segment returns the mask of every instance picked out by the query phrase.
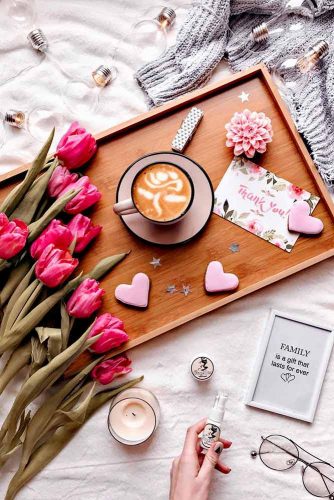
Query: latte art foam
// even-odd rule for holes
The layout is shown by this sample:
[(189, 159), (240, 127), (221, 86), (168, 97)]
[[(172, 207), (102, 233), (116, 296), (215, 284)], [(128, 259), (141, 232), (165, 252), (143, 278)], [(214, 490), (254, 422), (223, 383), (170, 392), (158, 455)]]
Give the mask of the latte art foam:
[(190, 181), (184, 172), (174, 165), (166, 164), (156, 164), (148, 167), (139, 174), (133, 186), (133, 196), (134, 202), (138, 210), (146, 217), (159, 222), (171, 221), (181, 216), (187, 209), (191, 200), (192, 192)]

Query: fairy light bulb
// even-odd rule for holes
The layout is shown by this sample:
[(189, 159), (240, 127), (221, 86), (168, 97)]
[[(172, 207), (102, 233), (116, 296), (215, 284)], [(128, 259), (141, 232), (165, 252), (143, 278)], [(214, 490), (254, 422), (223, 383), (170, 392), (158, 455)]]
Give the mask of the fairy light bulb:
[[(73, 73), (69, 74), (63, 67), (58, 59), (53, 55), (49, 45), (47, 37), (41, 28), (35, 26), (35, 22), (36, 18), (34, 4), (34, 0), (7, 0), (8, 4), (8, 12), (11, 17), (17, 21), (17, 25), (21, 30), (29, 27), (30, 29), (27, 34), (27, 38), (32, 48), (37, 51), (42, 53), (44, 57), (60, 70), (67, 81), (62, 90), (63, 102), (68, 109), (75, 114), (83, 108), (87, 111), (92, 111), (96, 108), (97, 102), (97, 96), (85, 82), (73, 78)], [(39, 129), (43, 124), (48, 125), (52, 121), (52, 117), (48, 109), (38, 107), (31, 111), (27, 117), (26, 125), (28, 130), (34, 138), (39, 138)], [(68, 102), (69, 98), (73, 101), (72, 105)]]
[[(14, 128), (26, 130), (33, 138), (41, 142), (45, 141), (45, 130), (52, 129), (53, 127), (62, 128), (63, 120), (62, 114), (52, 111), (45, 107), (39, 106), (34, 108), (30, 112), (26, 113), (21, 110), (11, 109), (5, 112), (5, 113), (2, 117), (2, 122), (7, 125)], [(0, 138), (0, 146), (1, 144), (1, 136)]]
[(34, 49), (44, 53), (48, 50), (48, 41), (46, 36), (43, 31), (39, 28), (35, 28), (29, 32), (27, 36), (27, 38)]
[(64, 120), (62, 111), (56, 111), (49, 108), (45, 106), (37, 106), (32, 109), (26, 116), (26, 120), (25, 127), (29, 134), (35, 139), (41, 142), (45, 142), (45, 131), (53, 129), (62, 129)]
[[(84, 113), (94, 112), (96, 110), (98, 103), (98, 94), (93, 85), (77, 78), (74, 71), (68, 72), (65, 70), (58, 58), (53, 55), (52, 50), (44, 33), (40, 28), (34, 28), (28, 35), (28, 39), (34, 49), (43, 53), (47, 60), (49, 60), (61, 73), (65, 78), (67, 80), (61, 91), (63, 103), (68, 110), (75, 116), (79, 118)], [(33, 123), (47, 120), (45, 117), (46, 113), (40, 111), (38, 119), (34, 119)], [(30, 131), (33, 136), (36, 137), (35, 133), (31, 132), (32, 128)]]
[(11, 21), (18, 31), (25, 33), (32, 47), (36, 50), (43, 52), (47, 51), (48, 45), (47, 38), (41, 29), (35, 25), (37, 16), (35, 2), (34, 0), (5, 0), (6, 6), (7, 14)]
[(109, 65), (101, 65), (96, 68), (92, 73), (92, 77), (95, 84), (99, 87), (103, 87), (107, 86), (110, 82), (115, 80), (117, 76), (117, 70), (115, 66), (111, 64)]
[(272, 76), (283, 98), (288, 98), (295, 94), (296, 90), (300, 90), (306, 86), (314, 68), (329, 52), (329, 46), (327, 42), (323, 40), (320, 40), (311, 47), (305, 53), (289, 56), (279, 63), (272, 71)]
[[(294, 33), (298, 35), (298, 31), (302, 36), (308, 25), (311, 24), (315, 15), (315, 9), (312, 0), (288, 0), (282, 7), (275, 12), (275, 14), (266, 21), (254, 26), (244, 41), (238, 46), (232, 47), (232, 51), (236, 57), (246, 57), (248, 53), (250, 55), (258, 54), (262, 50), (267, 49), (269, 44), (279, 37), (288, 39)], [(229, 30), (232, 36), (233, 43), (234, 28), (229, 26)]]
[(65, 106), (74, 117), (78, 119), (83, 116), (95, 111), (99, 103), (100, 86), (99, 88), (92, 82), (86, 83), (85, 81), (72, 79), (66, 83), (62, 90), (62, 99)]
[(172, 25), (176, 16), (175, 11), (169, 7), (164, 7), (155, 19), (144, 19), (133, 25), (130, 35), (130, 41), (133, 48), (134, 55), (136, 59), (135, 66), (138, 67), (159, 57), (167, 50), (167, 31)]
[(11, 109), (5, 113), (4, 120), (7, 123), (16, 128), (23, 128), (25, 123), (25, 113), (21, 111)]
[(36, 17), (36, 11), (35, 4), (34, 0), (6, 0), (7, 8), (7, 14), (13, 23), (19, 30), (29, 28), (31, 29), (34, 25)]
[[(0, 17), (6, 18), (6, 24), (8, 23), (11, 32), (17, 32), (19, 37), (21, 34), (23, 39), (35, 28), (36, 16), (35, 0), (2, 0), (0, 3), (0, 10), (1, 8)], [(22, 57), (22, 62), (26, 64), (28, 59), (30, 59), (31, 63), (22, 67), (14, 75), (6, 75), (6, 71), (2, 71), (0, 83), (1, 86), (15, 79), (23, 73), (38, 66), (43, 61), (44, 57), (36, 59), (34, 56), (29, 57), (29, 56)]]
[[(301, 31), (305, 29), (305, 22), (312, 22), (314, 18), (315, 12), (314, 5), (311, 0), (289, 0), (282, 9), (277, 12), (274, 16), (263, 22), (253, 28), (249, 38), (250, 42), (254, 42), (255, 45), (263, 44), (263, 42), (272, 42), (278, 37), (285, 33)], [(300, 20), (302, 15), (303, 22)]]

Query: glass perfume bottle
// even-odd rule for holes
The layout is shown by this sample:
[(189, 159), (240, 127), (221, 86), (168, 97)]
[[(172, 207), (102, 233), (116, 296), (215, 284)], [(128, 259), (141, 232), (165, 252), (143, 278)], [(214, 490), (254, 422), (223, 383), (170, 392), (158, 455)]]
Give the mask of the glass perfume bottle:
[(289, 56), (278, 64), (272, 71), (272, 76), (283, 98), (288, 98), (294, 95), (297, 89), (300, 90), (306, 86), (313, 69), (329, 52), (329, 46), (327, 42), (323, 40), (317, 42), (304, 53)]

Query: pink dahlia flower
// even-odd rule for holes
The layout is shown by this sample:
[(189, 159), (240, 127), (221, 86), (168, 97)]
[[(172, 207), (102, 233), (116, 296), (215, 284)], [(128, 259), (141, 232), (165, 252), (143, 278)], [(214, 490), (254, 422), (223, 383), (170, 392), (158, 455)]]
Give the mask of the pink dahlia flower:
[(272, 141), (273, 133), (271, 121), (263, 112), (258, 113), (254, 111), (252, 112), (247, 109), (242, 112), (235, 112), (230, 122), (225, 125), (227, 132), (226, 139), (226, 146), (234, 148), (234, 153), (236, 156), (244, 154), (249, 158), (253, 158), (256, 152), (263, 153), (266, 151), (266, 144)]

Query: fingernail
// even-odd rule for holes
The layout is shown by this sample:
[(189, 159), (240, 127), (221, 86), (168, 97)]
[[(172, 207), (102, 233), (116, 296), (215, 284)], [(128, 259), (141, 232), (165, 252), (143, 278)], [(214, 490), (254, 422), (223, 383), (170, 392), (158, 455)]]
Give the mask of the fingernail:
[(232, 441), (226, 440), (225, 440), (229, 447), (230, 446), (232, 445)]
[(223, 450), (223, 445), (220, 443), (216, 443), (214, 447), (214, 452), (218, 454), (219, 456)]

